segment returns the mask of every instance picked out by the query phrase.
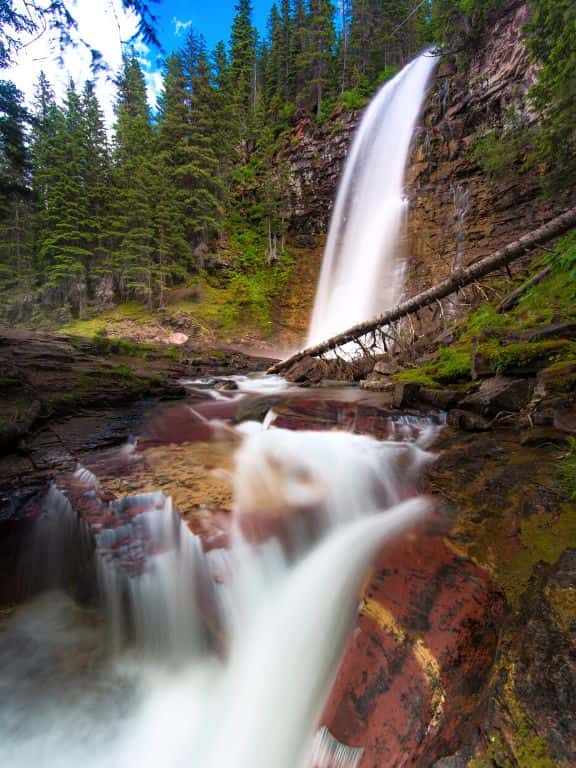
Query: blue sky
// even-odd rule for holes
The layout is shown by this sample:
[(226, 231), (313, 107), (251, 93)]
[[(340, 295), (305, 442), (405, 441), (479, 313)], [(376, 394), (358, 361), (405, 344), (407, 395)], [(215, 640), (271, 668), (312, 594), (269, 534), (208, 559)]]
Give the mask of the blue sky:
[[(161, 42), (167, 53), (171, 52), (182, 45), (188, 26), (193, 26), (196, 31), (203, 34), (210, 49), (213, 49), (219, 40), (228, 41), (234, 14), (235, 0), (165, 0), (158, 5), (154, 7), (154, 12), (160, 17), (159, 34)], [(253, 0), (253, 23), (261, 34), (265, 33), (267, 19), (273, 0)]]
[[(71, 33), (78, 45), (68, 47), (62, 56), (55, 37), (48, 32), (40, 36), (32, 35), (21, 40), (24, 44), (13, 65), (2, 73), (3, 78), (13, 80), (31, 105), (40, 70), (44, 72), (55, 89), (57, 97), (62, 100), (70, 77), (81, 87), (85, 79), (92, 79), (90, 47), (100, 50), (109, 69), (96, 79), (96, 90), (109, 126), (113, 125), (116, 94), (114, 79), (121, 66), (123, 46), (134, 34), (137, 22), (133, 14), (124, 11), (121, 0), (65, 0), (78, 22), (78, 28)], [(158, 18), (158, 35), (166, 55), (182, 46), (188, 29), (192, 26), (205, 37), (210, 51), (220, 39), (228, 43), (234, 12), (235, 0), (166, 0), (152, 7)], [(133, 46), (142, 66), (147, 84), (149, 100), (153, 108), (162, 89), (162, 53), (139, 41)], [(261, 34), (265, 32), (267, 19), (273, 0), (252, 0), (254, 24)], [(25, 10), (24, 0), (14, 0), (17, 7)], [(39, 0), (47, 4), (51, 0)]]

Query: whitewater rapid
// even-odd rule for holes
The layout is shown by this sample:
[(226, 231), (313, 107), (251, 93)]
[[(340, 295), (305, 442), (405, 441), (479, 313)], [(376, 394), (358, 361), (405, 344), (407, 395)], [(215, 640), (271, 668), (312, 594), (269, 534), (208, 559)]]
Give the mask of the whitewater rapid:
[[(181, 768), (192, 765), (199, 768), (310, 768), (320, 716), (356, 613), (360, 590), (370, 564), (386, 540), (411, 527), (425, 513), (426, 503), (417, 497), (399, 503), (403, 488), (411, 486), (430, 456), (416, 444), (385, 442), (354, 434), (259, 429), (244, 438), (235, 458), (233, 522), (229, 547), (204, 553), (199, 540), (180, 520), (162, 494), (152, 494), (152, 509), (134, 517), (134, 533), (145, 537), (154, 545), (144, 573), (128, 577), (111, 557), (99, 555), (100, 586), (107, 615), (105, 624), (58, 591), (45, 594), (15, 613), (0, 643), (2, 705), (0, 709), (0, 764), (21, 768), (158, 768)], [(55, 494), (50, 503), (69, 519), (70, 507)], [(267, 516), (265, 534), (254, 536), (254, 522)], [(359, 751), (352, 750), (345, 765), (356, 765)]]

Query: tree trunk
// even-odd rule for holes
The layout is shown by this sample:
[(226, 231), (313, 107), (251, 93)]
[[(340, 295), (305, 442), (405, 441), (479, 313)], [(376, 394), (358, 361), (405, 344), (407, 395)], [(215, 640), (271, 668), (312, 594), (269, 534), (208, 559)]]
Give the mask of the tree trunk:
[(451, 294), (517, 259), (536, 246), (560, 236), (570, 229), (576, 226), (576, 208), (573, 208), (530, 233), (511, 243), (487, 257), (469, 266), (454, 273), (446, 280), (404, 302), (374, 319), (356, 325), (351, 328), (312, 347), (305, 349), (274, 365), (269, 369), (267, 373), (277, 373), (287, 369), (295, 362), (307, 356), (317, 356), (358, 339), (370, 332), (406, 316)]
[(525, 293), (532, 287), (541, 282), (552, 270), (552, 265), (548, 265), (537, 273), (530, 279), (506, 296), (497, 307), (497, 312), (500, 313), (508, 311), (515, 306), (523, 295)]

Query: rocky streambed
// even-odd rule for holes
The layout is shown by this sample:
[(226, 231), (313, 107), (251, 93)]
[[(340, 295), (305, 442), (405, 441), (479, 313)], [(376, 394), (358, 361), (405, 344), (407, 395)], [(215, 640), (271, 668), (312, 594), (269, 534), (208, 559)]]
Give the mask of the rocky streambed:
[[(382, 551), (364, 591), (357, 619), (321, 722), (340, 743), (364, 749), (361, 766), (570, 766), (576, 753), (575, 650), (576, 509), (558, 484), (558, 465), (567, 451), (565, 435), (552, 424), (541, 430), (522, 431), (501, 418), (490, 423), (490, 428), (471, 433), (434, 400), (408, 396), (409, 386), (381, 392), (329, 385), (317, 388), (263, 386), (225, 374), (262, 367), (262, 361), (218, 354), (205, 361), (146, 360), (124, 353), (125, 362), (71, 347), (65, 338), (27, 337), (28, 356), (13, 345), (23, 337), (4, 337), (1, 349), (10, 363), (9, 374), (23, 370), (21, 391), (35, 394), (38, 414), (15, 420), (21, 435), (3, 445), (13, 448), (0, 459), (2, 501), (0, 525), (2, 604), (7, 611), (23, 596), (21, 555), (31, 531), (45, 512), (44, 501), (53, 481), (63, 490), (89, 531), (84, 555), (76, 548), (65, 586), (88, 606), (95, 597), (90, 567), (93, 532), (111, 524), (111, 505), (122, 509), (122, 525), (128, 525), (133, 514), (154, 501), (151, 490), (172, 497), (179, 512), (207, 549), (226, 546), (232, 500), (229, 476), (243, 431), (256, 421), (291, 430), (345, 430), (399, 442), (427, 439), (435, 458), (417, 489), (433, 497), (436, 512), (433, 521)], [(96, 397), (79, 396), (73, 384), (82, 373), (89, 374)], [(18, 412), (15, 383), (9, 381), (7, 405)], [(118, 375), (117, 365), (129, 366), (131, 373)], [(80, 463), (88, 473), (74, 473)]]

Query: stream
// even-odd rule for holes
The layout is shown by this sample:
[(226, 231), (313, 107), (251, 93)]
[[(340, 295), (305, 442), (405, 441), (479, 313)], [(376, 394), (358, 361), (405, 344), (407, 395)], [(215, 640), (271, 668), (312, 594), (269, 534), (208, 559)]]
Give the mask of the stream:
[[(458, 556), (443, 538), (448, 522), (437, 519), (431, 499), (418, 493), (425, 469), (435, 458), (429, 447), (443, 426), (443, 413), (396, 411), (385, 396), (351, 387), (296, 388), (277, 377), (255, 375), (186, 380), (187, 399), (132, 420), (132, 431), (112, 413), (109, 425), (73, 418), (46, 431), (36, 458), (54, 479), (49, 490), (22, 496), (13, 518), (24, 534), (18, 542), (19, 573), (9, 575), (28, 602), (0, 616), (0, 764), (17, 768), (320, 768), (431, 765), (471, 710), (472, 695), (489, 672), (496, 636), (488, 617), (492, 596), (480, 568)], [(403, 176), (411, 138), (436, 62), (425, 52), (382, 88), (365, 115), (347, 165), (335, 209), (310, 334), (315, 341), (386, 308), (400, 296), (402, 265), (398, 250), (405, 208)], [(107, 447), (85, 449), (96, 427)], [(468, 664), (463, 648), (474, 648)], [(358, 269), (358, 252), (366, 263)]]
[[(233, 377), (187, 382), (191, 399), (156, 413), (136, 438), (106, 454), (105, 466), (94, 456), (51, 487), (28, 541), (26, 568), (35, 572), (32, 599), (3, 622), (0, 649), (0, 763), (18, 768), (147, 765), (251, 768), (360, 765), (363, 748), (340, 744), (321, 719), (358, 607), (359, 593), (375, 558), (384, 547), (405, 537), (429, 517), (430, 503), (414, 492), (423, 469), (433, 458), (426, 448), (441, 419), (435, 414), (416, 416), (378, 408), (356, 390), (297, 390), (276, 377)], [(92, 469), (110, 477), (133, 475), (136, 490), (144, 465), (152, 464), (160, 442), (169, 459), (187, 446), (232, 457), (205, 472), (230, 486), (230, 509), (208, 509), (199, 504), (196, 512), (182, 518), (159, 489), (113, 498)], [(82, 552), (87, 562), (95, 559), (95, 601), (74, 601), (70, 575), (57, 566)], [(362, 411), (373, 409), (390, 438), (382, 440), (363, 433)], [(261, 420), (238, 420), (238, 411), (273, 398)], [(223, 521), (218, 535), (192, 532), (211, 513)], [(346, 415), (348, 428), (321, 423), (318, 408)]]

